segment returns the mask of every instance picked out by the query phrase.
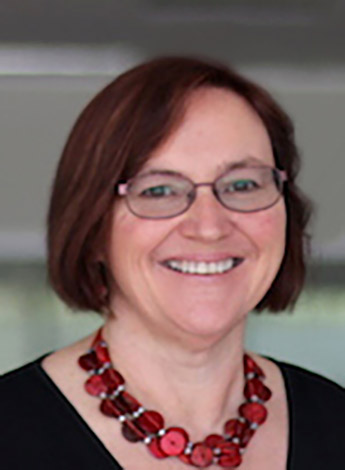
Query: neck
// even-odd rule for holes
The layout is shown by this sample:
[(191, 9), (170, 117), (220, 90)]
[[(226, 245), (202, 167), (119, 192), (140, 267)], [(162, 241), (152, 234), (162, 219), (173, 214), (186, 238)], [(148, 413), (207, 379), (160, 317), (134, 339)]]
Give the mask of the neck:
[(146, 408), (157, 410), (164, 414), (167, 424), (187, 427), (196, 439), (202, 438), (207, 432), (220, 432), (225, 419), (237, 415), (237, 409), (243, 398), (244, 377), (243, 372), (243, 351), (244, 321), (238, 324), (222, 337), (215, 339), (196, 338), (191, 335), (177, 338), (158, 333), (139, 323), (134, 323), (132, 315), (118, 315), (117, 319), (109, 317), (104, 328), (104, 337), (108, 344), (114, 365), (125, 378), (129, 392), (141, 401)]

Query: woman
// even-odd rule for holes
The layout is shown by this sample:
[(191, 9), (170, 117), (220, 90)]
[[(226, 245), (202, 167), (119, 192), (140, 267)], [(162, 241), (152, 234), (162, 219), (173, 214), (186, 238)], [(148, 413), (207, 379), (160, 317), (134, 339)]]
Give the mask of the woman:
[(200, 468), (235, 468), (264, 470), (340, 468), (345, 456), (340, 436), (344, 431), (345, 403), (343, 390), (334, 383), (305, 370), (245, 351), (243, 341), (247, 317), (250, 310), (275, 312), (293, 307), (304, 281), (304, 248), (310, 207), (295, 185), (299, 162), (290, 119), (265, 91), (223, 65), (185, 58), (161, 58), (145, 63), (123, 74), (99, 93), (81, 114), (67, 142), (55, 177), (48, 219), (49, 276), (54, 289), (68, 305), (80, 310), (93, 310), (104, 315), (104, 328), (88, 337), (5, 376), (2, 387), (6, 431), (10, 438), (3, 453), (7, 468), (111, 469), (142, 470)]

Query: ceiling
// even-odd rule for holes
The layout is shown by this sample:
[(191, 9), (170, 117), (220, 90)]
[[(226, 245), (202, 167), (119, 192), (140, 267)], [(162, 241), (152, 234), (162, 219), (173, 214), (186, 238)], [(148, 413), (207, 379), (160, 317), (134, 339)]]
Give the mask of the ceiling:
[(190, 53), (206, 55), (235, 63), (276, 62), (300, 64), (324, 64), (345, 63), (345, 0), (155, 0), (53, 0), (0, 0), (0, 45), (36, 43), (52, 46), (65, 44), (100, 45), (118, 44), (136, 50), (145, 56), (168, 53)]

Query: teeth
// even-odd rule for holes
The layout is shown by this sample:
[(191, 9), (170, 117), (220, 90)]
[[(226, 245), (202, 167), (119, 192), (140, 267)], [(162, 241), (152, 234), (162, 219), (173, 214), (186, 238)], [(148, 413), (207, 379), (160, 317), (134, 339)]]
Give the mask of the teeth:
[(208, 267), (206, 263), (204, 262), (200, 262), (202, 263), (198, 263), (197, 268), (197, 273), (200, 274), (207, 274), (208, 272)]
[(185, 273), (192, 274), (207, 275), (227, 272), (233, 268), (235, 264), (235, 258), (229, 258), (218, 262), (201, 262), (187, 261), (185, 260), (181, 261), (175, 260), (171, 260), (166, 262), (167, 266), (177, 271)]
[(209, 263), (209, 269), (208, 267), (209, 273), (214, 274), (218, 272), (217, 262), (216, 264), (216, 262), (213, 262)]

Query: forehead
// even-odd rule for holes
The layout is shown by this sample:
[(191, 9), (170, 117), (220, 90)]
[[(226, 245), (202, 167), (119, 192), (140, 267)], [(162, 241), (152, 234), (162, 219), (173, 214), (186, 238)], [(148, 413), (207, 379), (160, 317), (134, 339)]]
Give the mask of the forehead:
[(208, 87), (197, 90), (187, 100), (185, 114), (177, 129), (170, 135), (163, 145), (154, 151), (151, 157), (145, 165), (144, 170), (170, 170), (179, 171), (192, 177), (206, 173), (215, 175), (231, 165), (238, 163), (245, 162), (270, 165), (274, 165), (273, 151), (267, 131), (261, 119), (253, 108), (240, 96), (228, 90)]

